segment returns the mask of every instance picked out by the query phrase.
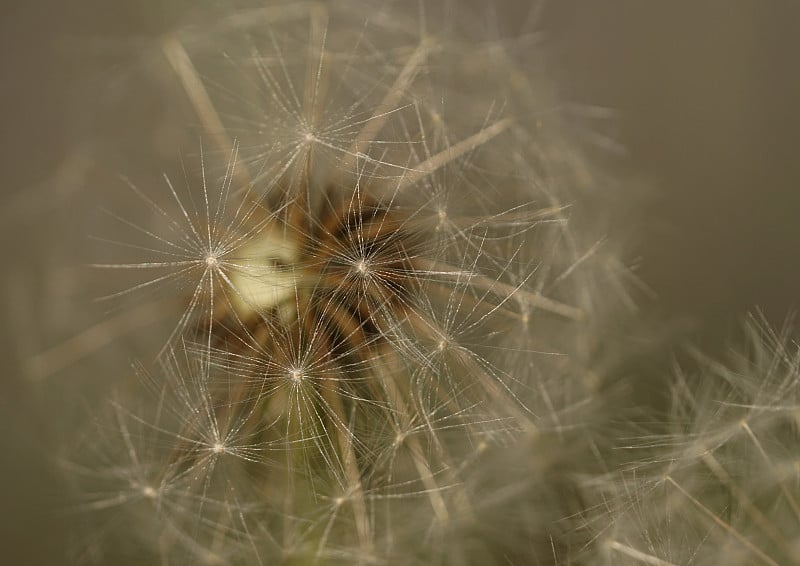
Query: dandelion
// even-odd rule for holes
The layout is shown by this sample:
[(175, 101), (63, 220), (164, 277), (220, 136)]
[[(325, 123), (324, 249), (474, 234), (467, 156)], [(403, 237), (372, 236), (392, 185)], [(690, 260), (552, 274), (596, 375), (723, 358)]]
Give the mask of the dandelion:
[[(561, 147), (559, 128), (534, 141), (530, 129), (555, 110), (551, 102), (533, 110), (513, 99), (533, 87), (509, 86), (511, 62), (490, 39), (473, 45), (458, 33), (459, 23), (425, 2), (411, 15), (398, 5), (285, 3), (238, 12), (204, 27), (178, 29), (161, 42), (161, 51), (213, 148), (201, 150), (197, 169), (184, 166), (185, 190), (166, 175), (160, 191), (127, 181), (146, 215), (111, 213), (129, 237), (106, 238), (114, 257), (94, 266), (127, 277), (148, 274), (105, 297), (109, 301), (129, 300), (154, 305), (168, 321), (154, 370), (142, 370), (158, 403), (142, 416), (133, 410), (138, 394), (125, 390), (113, 406), (111, 430), (128, 450), (121, 472), (98, 463), (112, 460), (100, 454), (79, 469), (125, 485), (117, 498), (89, 500), (87, 507), (126, 509), (129, 499), (144, 502), (159, 528), (147, 534), (148, 558), (230, 564), (284, 561), (461, 563), (473, 560), (463, 542), (477, 532), (480, 560), (513, 555), (518, 543), (551, 550), (553, 513), (531, 513), (530, 506), (564, 492), (573, 478), (556, 478), (564, 441), (582, 426), (598, 389), (597, 376), (586, 370), (597, 322), (592, 321), (603, 284), (593, 271), (608, 267), (606, 247), (573, 236), (568, 220), (574, 193), (563, 172), (572, 154), (550, 163), (546, 139)], [(542, 466), (530, 474), (529, 458)], [(502, 522), (503, 508), (515, 510)]]
[(797, 417), (798, 351), (786, 334), (776, 333), (763, 322), (752, 318), (748, 324), (748, 351), (738, 354), (729, 366), (701, 356), (696, 377), (680, 373), (675, 383), (673, 411), (665, 425), (673, 430), (667, 434), (654, 434), (634, 446), (642, 458), (620, 477), (617, 495), (608, 499), (610, 526), (599, 531), (597, 540), (608, 564), (710, 564), (722, 559), (731, 564), (796, 564), (800, 542), (800, 513), (797, 490), (797, 458), (794, 450), (797, 440)]

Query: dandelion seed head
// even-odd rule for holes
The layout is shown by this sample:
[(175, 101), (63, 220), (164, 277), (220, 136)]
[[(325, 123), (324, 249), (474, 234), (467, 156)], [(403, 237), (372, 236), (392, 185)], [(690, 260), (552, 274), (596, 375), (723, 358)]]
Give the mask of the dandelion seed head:
[[(169, 184), (179, 214), (157, 213), (166, 219), (164, 235), (147, 224), (138, 231), (157, 243), (138, 251), (165, 250), (163, 261), (138, 263), (135, 268), (172, 270), (151, 284), (174, 278), (188, 288), (187, 307), (169, 343), (191, 342), (190, 358), (204, 367), (197, 375), (164, 377), (178, 383), (172, 403), (164, 403), (174, 428), (155, 418), (151, 428), (161, 434), (154, 486), (166, 473), (183, 499), (171, 509), (177, 516), (174, 538), (192, 550), (183, 555), (202, 558), (203, 535), (225, 552), (222, 562), (264, 564), (285, 553), (297, 548), (316, 548), (313, 562), (325, 561), (327, 554), (368, 556), (381, 563), (401, 546), (381, 528), (433, 512), (437, 527), (468, 512), (481, 490), (464, 487), (474, 461), (502, 440), (536, 428), (531, 402), (540, 402), (551, 415), (561, 410), (539, 400), (536, 380), (538, 339), (547, 335), (546, 319), (559, 319), (558, 343), (573, 317), (572, 264), (558, 255), (571, 240), (562, 226), (541, 237), (540, 225), (557, 224), (559, 171), (553, 170), (523, 121), (497, 102), (509, 94), (489, 80), (476, 84), (473, 74), (504, 53), (506, 45), (482, 46), (432, 37), (419, 14), (394, 20), (401, 2), (375, 8), (368, 23), (344, 3), (287, 3), (228, 20), (198, 41), (193, 32), (177, 33), (164, 49), (202, 121), (214, 133), (217, 149), (227, 150), (229, 134), (243, 140), (231, 157), (218, 195), (208, 193), (214, 179), (202, 169), (202, 193), (184, 198)], [(543, 328), (504, 344), (501, 329), (530, 318), (518, 295), (529, 297)], [(502, 70), (498, 76), (520, 89), (528, 85)], [(334, 510), (322, 520), (318, 502), (324, 499)], [(530, 145), (534, 160), (521, 153)]]
[(698, 355), (695, 379), (688, 379), (681, 370), (675, 377), (672, 413), (660, 434), (645, 435), (640, 444), (627, 447), (636, 451), (635, 461), (624, 466), (612, 491), (610, 517), (603, 517), (603, 529), (613, 532), (615, 543), (610, 549), (609, 563), (623, 555), (656, 564), (708, 563), (724, 559), (727, 564), (791, 564), (797, 548), (800, 507), (796, 495), (797, 472), (795, 450), (798, 435), (791, 421), (797, 409), (797, 376), (800, 354), (796, 344), (757, 321), (748, 323), (747, 355), (739, 353), (727, 364)]

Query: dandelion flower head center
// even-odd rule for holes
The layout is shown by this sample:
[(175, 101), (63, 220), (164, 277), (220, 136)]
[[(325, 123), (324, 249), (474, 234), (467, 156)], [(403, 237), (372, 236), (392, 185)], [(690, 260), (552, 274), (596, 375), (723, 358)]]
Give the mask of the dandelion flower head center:
[(280, 305), (293, 297), (298, 280), (299, 275), (293, 267), (298, 263), (300, 254), (296, 243), (280, 234), (272, 228), (261, 234), (242, 248), (241, 256), (230, 276), (232, 285), (236, 292), (234, 296), (234, 305), (238, 312), (248, 314)]
[(149, 486), (144, 486), (141, 490), (142, 495), (146, 498), (149, 499), (155, 499), (157, 495), (157, 492), (153, 487)]
[[(354, 204), (351, 198), (336, 195), (335, 190), (330, 190), (324, 203), (299, 204), (292, 198), (282, 213), (273, 217), (268, 225), (258, 231), (230, 257), (226, 274), (232, 310), (217, 312), (235, 324), (242, 323), (252, 332), (264, 320), (277, 314), (284, 324), (319, 317), (320, 327), (335, 345), (346, 339), (353, 343), (355, 333), (379, 334), (373, 312), (380, 310), (382, 321), (392, 308), (400, 318), (401, 302), (410, 289), (416, 268), (411, 260), (421, 236), (407, 231), (393, 208), (364, 200)], [(296, 383), (300, 376), (292, 370), (286, 373)], [(381, 266), (380, 271), (375, 271), (376, 264)]]

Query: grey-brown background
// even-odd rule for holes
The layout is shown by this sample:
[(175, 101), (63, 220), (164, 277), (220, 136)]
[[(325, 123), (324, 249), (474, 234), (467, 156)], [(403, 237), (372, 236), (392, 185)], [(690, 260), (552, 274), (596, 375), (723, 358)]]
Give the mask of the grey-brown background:
[[(800, 10), (797, 2), (771, 0), (553, 0), (541, 17), (554, 72), (569, 100), (612, 108), (616, 114), (612, 135), (626, 150), (626, 164), (653, 188), (646, 199), (645, 228), (635, 245), (636, 253), (643, 258), (639, 275), (656, 292), (656, 299), (641, 306), (648, 314), (694, 321), (698, 339), (712, 348), (731, 335), (742, 313), (758, 305), (776, 324), (796, 305), (800, 278), (800, 222), (796, 219), (800, 208), (800, 86)], [(75, 107), (92, 108), (91, 88), (114, 58), (97, 57), (96, 38), (119, 39), (123, 45), (142, 34), (151, 34), (182, 14), (191, 3), (131, 1), (3, 1), (0, 10), (0, 187), (4, 198), (43, 181), (68, 151), (72, 139), (100, 126), (75, 117)], [(48, 448), (34, 407), (11, 367), (3, 367), (0, 394), (0, 511), (0, 560), (8, 564), (60, 564), (63, 517), (44, 512), (59, 503), (58, 489), (45, 470), (43, 453)], [(3, 255), (18, 259), (36, 226), (27, 225), (22, 232), (1, 230)], [(524, 2), (495, 2), (502, 24), (513, 27), (529, 9)], [(0, 353), (8, 360), (6, 338), (15, 329), (4, 328)], [(130, 116), (130, 123), (149, 118)]]

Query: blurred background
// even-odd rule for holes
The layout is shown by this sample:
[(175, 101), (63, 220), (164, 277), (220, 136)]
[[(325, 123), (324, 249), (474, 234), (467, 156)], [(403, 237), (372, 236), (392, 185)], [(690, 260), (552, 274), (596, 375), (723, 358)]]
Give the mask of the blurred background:
[[(567, 101), (611, 109), (613, 117), (606, 133), (625, 150), (608, 161), (640, 180), (645, 228), (631, 247), (640, 277), (655, 294), (640, 306), (646, 316), (685, 323), (694, 341), (707, 350), (714, 351), (736, 334), (743, 313), (758, 307), (777, 325), (796, 307), (800, 278), (800, 155), (800, 70), (800, 3), (789, 0), (661, 0), (552, 0), (542, 6), (521, 1), (493, 1), (499, 25), (513, 31), (534, 17), (543, 36), (553, 75)], [(157, 124), (169, 110), (154, 96), (141, 98), (124, 117), (108, 103), (108, 93), (126, 89), (124, 64), (142, 37), (155, 35), (189, 13), (192, 2), (77, 0), (71, 2), (3, 0), (0, 10), (0, 127), (1, 203), (16, 203), (0, 213), (0, 236), (6, 259), (21, 260), (32, 225), (17, 220), (25, 215), (25, 195), (46, 183), (72, 151), (71, 141), (100, 131)], [(0, 486), (0, 554), (7, 564), (59, 564), (63, 560), (61, 530), (65, 517), (43, 512), (59, 505), (59, 490), (44, 466), (46, 442), (25, 384), (16, 379), (13, 367), (2, 367), (0, 397)], [(0, 337), (2, 359), (13, 359), (8, 339), (18, 330), (6, 327)], [(70, 199), (61, 195), (64, 214), (69, 214)], [(106, 73), (119, 79), (109, 86)]]

